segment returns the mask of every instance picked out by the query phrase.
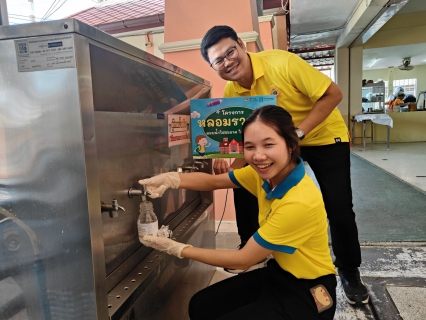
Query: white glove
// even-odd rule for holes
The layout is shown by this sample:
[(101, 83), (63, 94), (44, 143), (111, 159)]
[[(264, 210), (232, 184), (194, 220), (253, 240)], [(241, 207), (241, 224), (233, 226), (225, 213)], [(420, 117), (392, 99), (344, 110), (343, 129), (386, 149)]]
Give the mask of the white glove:
[(144, 245), (167, 253), (168, 254), (173, 255), (181, 259), (183, 258), (181, 255), (182, 250), (187, 247), (192, 247), (192, 245), (180, 243), (175, 241), (168, 238), (160, 237), (156, 237), (147, 235), (139, 238), (140, 242)]
[(150, 198), (156, 198), (161, 197), (168, 188), (178, 189), (180, 184), (180, 178), (178, 172), (170, 172), (166, 173), (160, 174), (148, 179), (139, 180), (139, 184), (146, 186), (146, 190), (151, 193)]

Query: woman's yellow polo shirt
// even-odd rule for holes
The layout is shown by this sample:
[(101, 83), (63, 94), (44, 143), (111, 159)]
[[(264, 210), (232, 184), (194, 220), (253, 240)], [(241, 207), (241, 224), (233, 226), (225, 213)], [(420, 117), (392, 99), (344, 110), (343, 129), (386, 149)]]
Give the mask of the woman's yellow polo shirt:
[(255, 241), (264, 248), (273, 250), (273, 256), (282, 269), (289, 272), (298, 278), (313, 279), (326, 275), (336, 273), (331, 259), (327, 231), (328, 226), (326, 213), (321, 193), (307, 174), (301, 160), (297, 167), (278, 185), (271, 191), (269, 182), (261, 179), (255, 170), (250, 166), (228, 172), (230, 179), (238, 186), (246, 189), (258, 198), (259, 210), (259, 229), (253, 236)]

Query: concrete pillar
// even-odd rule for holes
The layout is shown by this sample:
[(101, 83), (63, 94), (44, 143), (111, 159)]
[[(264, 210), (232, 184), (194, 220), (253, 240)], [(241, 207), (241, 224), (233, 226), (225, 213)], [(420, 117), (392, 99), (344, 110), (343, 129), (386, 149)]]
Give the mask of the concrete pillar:
[(263, 16), (258, 19), (259, 23), (259, 27), (261, 40), (263, 47), (264, 50), (267, 50), (274, 49), (273, 38), (273, 30), (275, 26), (275, 20), (273, 15), (266, 15), (268, 16)]
[(348, 127), (348, 130), (352, 130), (350, 119), (362, 110), (362, 59), (363, 47), (361, 46), (350, 48), (344, 48), (342, 47), (335, 50), (335, 77), (336, 81), (343, 93), (343, 98), (338, 107)]
[(275, 17), (275, 26), (273, 29), (274, 48), (283, 50), (287, 51), (289, 46), (288, 40), (287, 37), (287, 21), (288, 17), (286, 13), (280, 12)]
[[(393, 93), (394, 87), (393, 89), (394, 73), (394, 67), (392, 66), (393, 67), (388, 67), (388, 95), (392, 95)], [(385, 97), (385, 101), (387, 101), (387, 97)]]
[(350, 94), (349, 107), (349, 111), (348, 115), (353, 115), (357, 114), (362, 111), (362, 76), (363, 66), (362, 62), (363, 58), (363, 46), (358, 46), (350, 48), (350, 66), (349, 89)]
[(349, 65), (349, 48), (339, 48), (335, 50), (335, 62), (334, 66), (335, 70), (335, 74), (334, 75), (336, 84), (339, 86), (343, 93), (343, 98), (338, 107), (346, 123), (348, 124), (349, 106), (349, 96), (350, 98), (349, 89), (349, 78), (350, 74)]

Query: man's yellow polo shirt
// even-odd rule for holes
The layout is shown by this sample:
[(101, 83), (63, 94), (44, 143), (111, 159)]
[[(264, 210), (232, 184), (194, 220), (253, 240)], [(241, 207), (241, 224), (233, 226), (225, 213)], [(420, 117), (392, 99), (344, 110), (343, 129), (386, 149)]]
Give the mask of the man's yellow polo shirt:
[[(308, 114), (311, 110), (314, 104), (325, 92), (331, 84), (331, 79), (313, 67), (296, 55), (282, 50), (269, 50), (257, 53), (252, 53), (248, 52), (251, 62), (253, 70), (254, 80), (250, 89), (246, 89), (240, 86), (237, 82), (229, 81), (226, 85), (224, 93), (225, 97), (268, 95), (272, 94), (277, 96), (277, 105), (282, 107), (291, 114), (294, 123), (297, 127)], [(349, 142), (348, 129), (339, 111), (336, 107), (329, 116), (320, 124), (309, 133), (300, 143), (301, 146), (316, 146), (333, 144), (339, 142)]]
[(327, 224), (326, 212), (321, 194), (310, 177), (306, 174), (302, 159), (297, 167), (278, 185), (271, 191), (269, 182), (261, 179), (256, 171), (250, 166), (228, 172), (231, 179), (236, 185), (246, 189), (258, 198), (259, 210), (259, 229), (253, 236), (255, 241), (262, 247), (273, 250), (273, 256), (282, 269), (291, 273), (297, 278), (310, 279), (315, 279), (321, 276), (335, 273), (328, 244)]

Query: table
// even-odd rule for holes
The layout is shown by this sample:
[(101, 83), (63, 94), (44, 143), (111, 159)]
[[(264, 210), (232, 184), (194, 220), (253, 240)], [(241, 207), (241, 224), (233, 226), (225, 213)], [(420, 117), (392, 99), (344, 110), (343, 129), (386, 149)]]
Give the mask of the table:
[[(393, 119), (389, 115), (385, 114), (364, 114), (360, 115), (356, 115), (351, 119), (352, 123), (352, 139), (357, 138), (363, 138), (363, 148), (365, 151), (366, 145), (366, 138), (371, 138), (371, 143), (378, 142), (387, 142), (387, 150), (389, 150), (390, 144), (390, 128), (393, 127)], [(385, 125), (387, 126), (387, 140), (381, 141), (374, 140), (373, 130), (374, 124)], [(363, 124), (362, 132), (362, 136), (355, 137), (354, 132), (355, 122), (362, 122)], [(366, 124), (367, 120), (371, 122), (371, 136), (366, 136)]]

